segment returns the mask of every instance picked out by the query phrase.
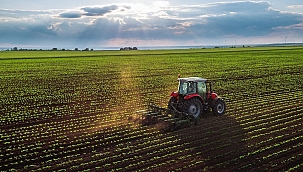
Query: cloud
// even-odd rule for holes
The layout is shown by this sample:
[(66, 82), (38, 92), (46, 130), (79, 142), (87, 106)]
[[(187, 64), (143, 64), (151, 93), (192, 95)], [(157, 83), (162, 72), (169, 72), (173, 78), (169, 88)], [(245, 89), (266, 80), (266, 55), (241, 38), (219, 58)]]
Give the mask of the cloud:
[(264, 1), (259, 1), (255, 2), (251, 1), (236, 1), (234, 2), (225, 2), (213, 3), (209, 5), (208, 11), (211, 10), (211, 11), (213, 10), (217, 13), (223, 12), (224, 13), (228, 12), (247, 13), (253, 14), (254, 13), (260, 13), (268, 12), (271, 6), (268, 2)]
[(164, 7), (165, 7), (169, 6), (169, 2), (167, 1), (155, 1), (153, 4), (153, 6)]
[(80, 8), (87, 13), (84, 14), (84, 15), (89, 16), (102, 16), (113, 11), (118, 9), (118, 6), (116, 5), (110, 5), (112, 6), (98, 7), (88, 7)]
[[(97, 16), (103, 16), (112, 12), (119, 9), (119, 6), (115, 5), (109, 5), (111, 6), (97, 7), (84, 7), (80, 9), (78, 10), (80, 11), (70, 11), (64, 12), (60, 14), (59, 13), (59, 17), (64, 18), (80, 18), (84, 16), (96, 17)], [(132, 8), (129, 6), (121, 6), (121, 11)]]
[(264, 1), (243, 1), (211, 3), (207, 4), (171, 6), (165, 1), (158, 1), (156, 6), (150, 6), (142, 4), (116, 4), (98, 7), (80, 7), (77, 9), (69, 9), (38, 11), (31, 11), (9, 10), (0, 9), (0, 34), (2, 43), (23, 43), (42, 42), (46, 44), (62, 44), (101, 45), (108, 45), (108, 42), (116, 46), (115, 41), (121, 43), (125, 42), (145, 44), (158, 43), (162, 40), (166, 43), (170, 43), (181, 44), (185, 43), (200, 44), (219, 43), (227, 39), (250, 39), (262, 37), (276, 37), (280, 39), (277, 35), (282, 34), (288, 34), (295, 40), (303, 36), (302, 22), (303, 14), (283, 12), (272, 8), (271, 3)]
[(12, 23), (8, 25), (4, 25), (0, 27), (1, 43), (22, 44), (32, 43), (37, 44), (47, 43), (47, 40), (51, 39), (57, 36), (57, 32), (56, 31), (51, 29), (50, 25), (51, 24), (46, 22), (36, 23), (33, 21), (20, 21)]
[(303, 9), (303, 5), (290, 5), (292, 6), (287, 6), (288, 8), (293, 9)]
[(58, 15), (62, 18), (81, 18), (82, 16), (83, 15), (79, 12), (65, 12)]

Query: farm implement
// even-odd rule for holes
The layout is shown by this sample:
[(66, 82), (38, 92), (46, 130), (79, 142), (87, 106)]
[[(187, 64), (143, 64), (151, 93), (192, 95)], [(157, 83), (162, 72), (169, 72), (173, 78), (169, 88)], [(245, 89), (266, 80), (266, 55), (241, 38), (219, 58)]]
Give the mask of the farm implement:
[(218, 116), (224, 114), (226, 110), (226, 105), (224, 100), (212, 91), (211, 82), (206, 79), (198, 77), (180, 78), (179, 74), (178, 80), (179, 82), (178, 91), (172, 92), (168, 103), (167, 108), (161, 107), (153, 103), (148, 102), (146, 110), (140, 110), (136, 112), (142, 117), (142, 125), (161, 124), (161, 130), (172, 131), (184, 125), (188, 125), (190, 126), (197, 125), (199, 121), (203, 114), (211, 110), (213, 114)]
[(161, 130), (168, 131), (172, 131), (181, 126), (185, 124), (188, 124), (193, 125), (198, 123), (199, 118), (195, 118), (194, 116), (184, 112), (181, 112), (175, 109), (173, 104), (172, 106), (171, 104), (172, 109), (164, 108), (152, 103), (148, 103), (147, 108), (147, 110), (140, 110), (136, 112), (141, 115), (142, 119), (142, 123), (143, 125), (147, 125), (160, 124), (161, 128)]

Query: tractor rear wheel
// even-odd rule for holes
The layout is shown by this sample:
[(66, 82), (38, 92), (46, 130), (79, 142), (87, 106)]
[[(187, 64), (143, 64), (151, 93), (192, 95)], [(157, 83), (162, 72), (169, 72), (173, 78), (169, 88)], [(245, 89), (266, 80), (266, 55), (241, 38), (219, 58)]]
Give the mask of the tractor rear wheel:
[(220, 99), (218, 99), (214, 104), (212, 108), (212, 110), (213, 114), (219, 116), (224, 114), (226, 109), (226, 105), (224, 100)]
[(195, 118), (197, 118), (201, 115), (203, 108), (201, 101), (197, 98), (192, 98), (190, 99), (185, 101), (182, 109), (183, 111), (183, 112), (187, 113), (191, 115)]

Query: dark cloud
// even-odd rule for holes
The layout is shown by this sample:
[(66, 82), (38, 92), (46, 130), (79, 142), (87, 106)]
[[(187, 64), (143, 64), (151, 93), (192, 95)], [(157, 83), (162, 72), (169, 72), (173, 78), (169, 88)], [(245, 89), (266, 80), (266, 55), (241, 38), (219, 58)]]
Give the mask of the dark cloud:
[[(119, 7), (116, 5), (110, 5), (112, 6), (96, 7), (84, 7), (80, 9), (82, 11), (76, 12), (66, 12), (59, 14), (59, 17), (64, 18), (81, 18), (83, 16), (92, 16), (90, 17), (97, 16), (103, 16), (108, 13), (112, 13), (111, 12), (118, 9)], [(130, 6), (122, 6), (124, 7), (120, 10), (130, 9)]]
[[(215, 29), (218, 36), (230, 35), (232, 34), (245, 37), (254, 36), (264, 36), (269, 34), (273, 32), (273, 28), (280, 26), (286, 26), (302, 22), (302, 15), (298, 15), (289, 13), (284, 13), (277, 11), (269, 9), (269, 6), (266, 6), (266, 3), (250, 3), (249, 6), (247, 1), (247, 6), (251, 7), (246, 11), (243, 9), (238, 8), (230, 7), (231, 4), (222, 4), (220, 9), (224, 8), (229, 10), (229, 12), (235, 12), (233, 13), (227, 14), (223, 16), (212, 16), (207, 18), (206, 24), (200, 26), (200, 28), (205, 28), (205, 31)], [(252, 6), (254, 10), (255, 8), (260, 10), (256, 12), (251, 11)], [(214, 36), (214, 34), (208, 34)], [(256, 8), (254, 6), (252, 5), (256, 5)]]
[(59, 16), (62, 18), (81, 18), (82, 16), (82, 14), (78, 12), (64, 12), (66, 13), (61, 13)]
[(1, 42), (0, 43), (4, 42), (8, 42), (14, 44), (29, 44), (27, 43), (39, 45), (40, 43), (45, 42), (45, 43), (50, 40), (55, 38), (57, 35), (56, 31), (50, 29), (50, 25), (47, 23), (39, 23), (39, 24), (31, 22), (20, 22), (12, 23), (9, 25), (5, 25), (0, 27)]
[(87, 13), (84, 14), (84, 15), (89, 16), (102, 16), (113, 11), (118, 9), (118, 6), (116, 5), (110, 5), (112, 6), (98, 7), (88, 7), (80, 8)]

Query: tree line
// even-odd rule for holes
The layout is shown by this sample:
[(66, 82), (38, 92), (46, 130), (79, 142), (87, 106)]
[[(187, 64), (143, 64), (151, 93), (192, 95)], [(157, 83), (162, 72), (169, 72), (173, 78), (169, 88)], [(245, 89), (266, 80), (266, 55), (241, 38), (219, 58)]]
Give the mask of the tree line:
[(120, 50), (138, 50), (138, 48), (136, 47), (123, 47), (125, 48), (120, 48)]

